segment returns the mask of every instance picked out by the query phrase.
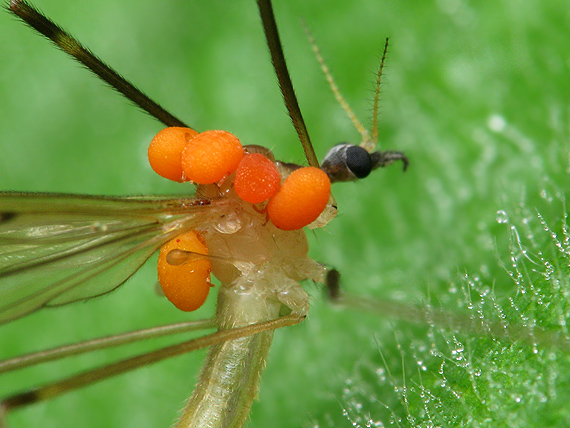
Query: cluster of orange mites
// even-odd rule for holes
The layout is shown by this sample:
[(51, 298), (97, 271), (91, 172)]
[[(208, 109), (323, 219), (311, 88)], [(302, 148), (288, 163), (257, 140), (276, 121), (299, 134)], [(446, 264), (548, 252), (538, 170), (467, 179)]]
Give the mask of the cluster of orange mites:
[[(229, 132), (216, 130), (199, 133), (189, 128), (171, 127), (162, 130), (153, 139), (147, 152), (151, 166), (156, 173), (168, 179), (179, 182), (191, 182), (204, 185), (218, 183), (235, 173), (233, 183), (236, 194), (243, 200), (252, 204), (267, 203), (265, 208), (269, 219), (275, 226), (283, 230), (297, 230), (315, 221), (325, 208), (330, 197), (330, 181), (326, 173), (316, 167), (303, 167), (292, 172), (282, 183), (280, 174), (275, 164), (264, 155), (257, 153), (246, 154), (238, 138)], [(201, 234), (195, 230), (176, 238), (163, 246), (159, 258), (158, 272), (161, 285), (165, 294), (178, 308), (186, 311), (195, 310), (204, 303), (210, 287), (210, 263), (206, 257), (190, 262), (172, 265), (166, 258), (173, 250), (208, 255), (207, 248)]]

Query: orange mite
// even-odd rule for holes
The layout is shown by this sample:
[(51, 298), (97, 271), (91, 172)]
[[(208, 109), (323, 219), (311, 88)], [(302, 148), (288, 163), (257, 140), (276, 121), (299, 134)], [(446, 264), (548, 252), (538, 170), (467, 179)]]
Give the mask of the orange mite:
[(185, 311), (192, 311), (198, 309), (205, 301), (211, 287), (210, 277), (211, 267), (210, 260), (194, 255), (199, 254), (208, 255), (208, 250), (203, 237), (199, 232), (193, 230), (179, 236), (165, 244), (161, 249), (158, 261), (158, 278), (165, 296), (179, 309)]
[(182, 167), (187, 179), (200, 184), (210, 184), (218, 182), (235, 171), (244, 155), (242, 146), (238, 138), (232, 134), (225, 131), (215, 130), (201, 133), (190, 141), (182, 153)]
[(280, 189), (274, 196), (270, 198), (267, 208), (269, 217), (275, 226), (283, 230), (293, 230), (300, 229), (315, 221), (324, 210), (329, 200), (331, 184), (328, 175), (322, 170), (315, 167), (303, 167), (292, 172), (285, 180), (282, 184)]
[(152, 140), (148, 150), (148, 154), (149, 162), (154, 171), (161, 176), (168, 179), (179, 182), (185, 181), (184, 179), (181, 161), (182, 153), (189, 141), (199, 134), (198, 132), (189, 128), (179, 127), (169, 127), (160, 131)]
[(280, 187), (281, 177), (277, 168), (273, 162), (263, 155), (258, 153), (254, 153), (244, 156), (237, 168), (234, 180), (234, 187), (237, 194), (243, 200), (255, 204), (260, 203), (268, 199), (276, 193)]

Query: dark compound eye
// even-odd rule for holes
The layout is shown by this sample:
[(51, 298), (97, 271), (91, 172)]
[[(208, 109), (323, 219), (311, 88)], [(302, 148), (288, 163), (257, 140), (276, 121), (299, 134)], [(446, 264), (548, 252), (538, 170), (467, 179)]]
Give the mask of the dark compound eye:
[(369, 154), (366, 150), (359, 146), (354, 145), (350, 146), (346, 150), (346, 164), (349, 170), (359, 179), (367, 177), (370, 173), (372, 169), (372, 162)]
[(368, 176), (372, 170), (389, 165), (396, 161), (403, 161), (404, 171), (408, 165), (408, 159), (402, 152), (396, 151), (377, 151), (370, 153), (360, 146), (344, 143), (340, 143), (331, 148), (321, 163), (321, 167), (328, 175), (332, 183), (337, 182), (346, 182), (364, 178)]
[(321, 167), (329, 176), (332, 182), (342, 182), (351, 181), (363, 178), (369, 175), (374, 166), (373, 160), (368, 152), (362, 147), (345, 143), (341, 143), (332, 147), (323, 160)]

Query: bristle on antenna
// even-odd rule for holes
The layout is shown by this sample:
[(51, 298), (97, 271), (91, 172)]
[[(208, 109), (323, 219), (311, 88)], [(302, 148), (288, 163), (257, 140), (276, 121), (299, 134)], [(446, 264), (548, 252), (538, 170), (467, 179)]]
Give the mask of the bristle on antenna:
[(309, 28), (303, 23), (305, 31), (316, 57), (328, 83), (338, 102), (345, 111), (357, 130), (361, 135), (362, 141), (359, 145), (370, 153), (374, 150), (378, 140), (378, 109), (381, 80), (384, 66), (388, 48), (389, 39), (387, 37), (385, 42), (383, 52), (378, 70), (376, 73), (376, 81), (373, 104), (372, 127), (370, 132), (366, 129), (358, 119), (340, 92), (324, 59)]
[(383, 52), (382, 56), (378, 70), (376, 74), (376, 82), (375, 89), (373, 106), (372, 125), (371, 134), (372, 132), (372, 139), (370, 145), (367, 145), (365, 141), (361, 142), (361, 147), (370, 152), (374, 149), (378, 141), (378, 118), (379, 114), (378, 109), (380, 89), (383, 70), (387, 53), (389, 42), (389, 38), (386, 38)]

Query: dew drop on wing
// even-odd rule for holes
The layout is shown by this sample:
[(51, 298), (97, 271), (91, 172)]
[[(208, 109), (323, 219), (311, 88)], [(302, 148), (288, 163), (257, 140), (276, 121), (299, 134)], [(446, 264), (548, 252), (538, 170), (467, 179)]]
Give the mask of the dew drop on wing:
[(92, 230), (95, 232), (104, 232), (108, 231), (108, 224), (105, 224), (98, 221), (95, 221), (91, 226)]

